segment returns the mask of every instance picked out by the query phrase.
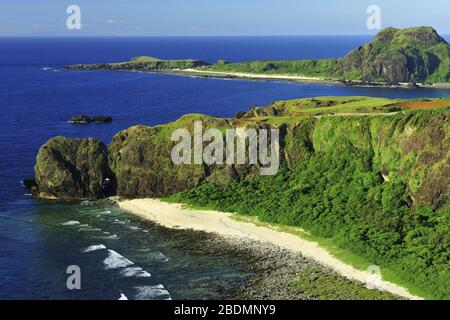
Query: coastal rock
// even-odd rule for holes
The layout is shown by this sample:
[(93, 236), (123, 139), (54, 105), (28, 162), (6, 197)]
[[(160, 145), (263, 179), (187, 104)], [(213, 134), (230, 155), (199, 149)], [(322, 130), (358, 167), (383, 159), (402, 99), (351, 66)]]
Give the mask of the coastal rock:
[(109, 123), (113, 121), (111, 120), (113, 120), (111, 116), (94, 116), (93, 119), (94, 122), (99, 123)]
[(168, 196), (177, 192), (197, 186), (201, 180), (205, 178), (206, 173), (204, 165), (175, 165), (171, 159), (171, 151), (173, 144), (170, 140), (170, 135), (166, 136), (162, 127), (157, 127), (135, 126), (118, 133), (113, 138), (112, 143), (108, 146), (110, 162), (110, 167), (114, 171), (117, 183), (117, 194), (122, 197), (135, 198)]
[(88, 124), (93, 121), (92, 120), (89, 116), (85, 115), (78, 115), (70, 118), (69, 122), (75, 124)]
[(103, 184), (107, 178), (112, 178), (108, 165), (107, 154), (105, 145), (98, 140), (92, 138), (80, 139), (74, 139), (62, 137), (56, 137), (51, 139), (45, 144), (40, 149), (36, 159), (35, 174), (38, 192), (37, 196), (41, 198), (68, 200), (98, 199), (104, 197)]
[(430, 27), (417, 27), (419, 28), (401, 29), (387, 28), (381, 31), (372, 42), (353, 50), (340, 60), (333, 72), (344, 76), (357, 74), (361, 75), (361, 80), (371, 82), (399, 83), (422, 82), (431, 78), (436, 80), (433, 82), (447, 82), (450, 78), (445, 62), (450, 60), (449, 44)]
[[(185, 190), (195, 188), (205, 181), (222, 187), (235, 183), (247, 182), (259, 175), (259, 167), (250, 165), (198, 164), (174, 164), (170, 155), (177, 142), (172, 141), (171, 136), (176, 129), (185, 129), (193, 136), (194, 123), (201, 120), (205, 132), (208, 128), (229, 128), (246, 127), (271, 129), (280, 128), (280, 167), (287, 170), (298, 170), (304, 162), (317, 153), (326, 154), (340, 148), (344, 150), (351, 146), (356, 154), (360, 151), (371, 156), (372, 169), (387, 181), (392, 180), (404, 185), (409, 205), (414, 208), (423, 205), (436, 209), (444, 207), (450, 197), (449, 180), (450, 165), (448, 156), (450, 146), (447, 127), (450, 115), (446, 110), (427, 110), (431, 107), (447, 107), (447, 100), (420, 100), (402, 102), (392, 101), (373, 101), (366, 97), (330, 98), (319, 97), (276, 102), (266, 107), (255, 107), (241, 119), (222, 119), (196, 114), (186, 115), (174, 122), (153, 127), (135, 126), (117, 133), (108, 147), (108, 159), (104, 144), (94, 139), (71, 139), (60, 137), (52, 139), (39, 150), (35, 170), (39, 196), (63, 199), (98, 199), (104, 195), (106, 177), (110, 179), (108, 186), (109, 193), (125, 198), (166, 197)], [(339, 115), (339, 107), (348, 112), (354, 109), (358, 116)], [(372, 112), (382, 112), (376, 117), (358, 115)], [(321, 111), (309, 117), (302, 116), (315, 109)], [(376, 103), (384, 103), (369, 110), (364, 106)], [(280, 117), (290, 120), (283, 124), (273, 117)], [(425, 110), (405, 112), (410, 108), (424, 108)], [(391, 116), (384, 116), (388, 112), (396, 113)], [(354, 107), (357, 102), (361, 107)]]
[(85, 115), (76, 115), (78, 116), (73, 116), (69, 121), (70, 123), (77, 124), (88, 124), (92, 122), (99, 123), (111, 123), (113, 119), (112, 118), (111, 116), (96, 116), (92, 117)]

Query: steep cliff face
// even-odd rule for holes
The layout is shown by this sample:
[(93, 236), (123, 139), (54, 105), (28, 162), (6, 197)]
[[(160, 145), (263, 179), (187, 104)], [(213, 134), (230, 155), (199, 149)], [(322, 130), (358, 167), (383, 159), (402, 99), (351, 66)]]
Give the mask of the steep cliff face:
[(387, 28), (383, 30), (377, 35), (373, 41), (352, 51), (346, 56), (340, 60), (335, 70), (336, 73), (351, 77), (355, 75), (366, 81), (381, 81), (393, 83), (397, 83), (414, 81), (419, 82), (448, 82), (450, 78), (449, 62), (450, 54), (450, 47), (444, 39), (438, 35), (434, 28), (424, 27), (418, 28), (402, 29)]
[(174, 194), (179, 191), (195, 187), (206, 176), (204, 165), (184, 165), (176, 166), (171, 159), (171, 147), (173, 145), (170, 139), (170, 132), (165, 130), (163, 126), (155, 127), (136, 126), (125, 130), (115, 135), (109, 147), (110, 166), (115, 174), (117, 182), (117, 195), (129, 198), (158, 197)]
[(35, 176), (38, 187), (38, 196), (42, 198), (68, 200), (98, 199), (104, 196), (103, 184), (107, 178), (112, 178), (108, 165), (108, 161), (106, 149), (102, 142), (92, 138), (84, 139), (73, 139), (62, 137), (55, 137), (50, 140), (40, 148), (39, 152), (36, 159), (35, 172)]
[[(312, 154), (325, 154), (350, 145), (356, 153), (352, 156), (357, 157), (360, 150), (369, 154), (372, 167), (367, 169), (376, 173), (388, 180), (396, 180), (406, 185), (412, 206), (424, 205), (434, 208), (439, 208), (445, 205), (448, 200), (450, 192), (450, 163), (449, 112), (421, 111), (395, 114), (388, 116), (353, 116), (315, 117), (305, 118), (288, 125), (282, 136), (281, 162), (291, 170), (295, 170), (297, 165), (303, 161), (309, 161)], [(126, 197), (142, 197), (169, 196), (177, 192), (195, 187), (205, 180), (224, 185), (232, 181), (249, 180), (258, 174), (258, 169), (247, 165), (173, 165), (171, 158), (171, 150), (175, 143), (170, 141), (170, 134), (177, 127), (187, 128), (192, 134), (193, 121), (199, 118), (187, 116), (180, 121), (167, 125), (155, 127), (133, 127), (116, 135), (109, 147), (110, 165), (117, 178), (118, 195)], [(238, 120), (223, 120), (202, 116), (200, 118), (211, 127), (223, 128), (239, 126)], [(250, 123), (245, 125), (255, 127), (267, 127), (267, 124)], [(272, 127), (281, 127), (278, 123)]]
[(441, 208), (447, 204), (450, 196), (450, 133), (449, 128), (450, 112), (442, 112), (425, 111), (406, 114), (400, 113), (390, 116), (379, 116), (325, 117), (307, 120), (297, 125), (289, 127), (284, 150), (285, 157), (288, 167), (293, 170), (302, 162), (311, 160), (311, 155), (321, 154), (325, 156), (333, 153), (340, 149), (347, 153), (348, 159), (357, 158), (361, 152), (368, 155), (369, 165), (365, 171), (378, 174), (385, 182), (394, 181), (405, 185), (407, 193), (405, 199), (410, 202), (411, 206), (423, 205), (435, 209)]
[(236, 123), (235, 120), (220, 119), (202, 115), (187, 115), (172, 123), (153, 127), (139, 126), (132, 127), (116, 134), (108, 147), (110, 166), (115, 175), (117, 183), (117, 195), (128, 198), (157, 197), (169, 196), (181, 191), (195, 187), (204, 181), (212, 181), (216, 183), (225, 185), (230, 182), (255, 173), (256, 169), (243, 165), (236, 166), (218, 165), (194, 164), (192, 151), (191, 156), (192, 164), (174, 164), (171, 157), (172, 149), (179, 142), (170, 140), (175, 129), (187, 129), (192, 138), (194, 134), (194, 122), (201, 121), (203, 132), (210, 128), (219, 128), (223, 130), (234, 127)]
[[(243, 119), (223, 119), (200, 115), (187, 115), (172, 123), (153, 127), (135, 126), (116, 134), (108, 147), (108, 155), (102, 143), (93, 139), (70, 139), (59, 137), (52, 139), (41, 148), (37, 157), (36, 179), (41, 196), (63, 199), (95, 199), (103, 196), (102, 184), (107, 177), (115, 182), (115, 194), (127, 198), (155, 197), (168, 196), (187, 189), (195, 188), (203, 182), (211, 182), (223, 186), (236, 181), (249, 181), (259, 175), (260, 165), (190, 164), (174, 165), (170, 154), (177, 142), (170, 139), (175, 129), (186, 129), (193, 136), (195, 121), (202, 121), (204, 129), (217, 128), (223, 131), (227, 128), (248, 127), (257, 128), (282, 128), (280, 157), (281, 167), (293, 171), (298, 169), (302, 163), (313, 161), (314, 156), (327, 156), (341, 149), (351, 158), (359, 158), (362, 151), (369, 158), (370, 164), (366, 171), (382, 177), (386, 181), (397, 181), (407, 188), (407, 200), (411, 206), (424, 205), (436, 209), (446, 205), (450, 192), (450, 155), (449, 108), (374, 114), (361, 113), (306, 116), (294, 116), (299, 111), (328, 109), (346, 111), (356, 102), (365, 105), (370, 102), (376, 107), (384, 102), (389, 110), (399, 108), (396, 104), (382, 100), (369, 100), (359, 97), (339, 98), (334, 99), (306, 99), (280, 103), (264, 108), (254, 109)], [(251, 116), (261, 116), (258, 118), (246, 118)], [(430, 101), (435, 104), (444, 102)]]

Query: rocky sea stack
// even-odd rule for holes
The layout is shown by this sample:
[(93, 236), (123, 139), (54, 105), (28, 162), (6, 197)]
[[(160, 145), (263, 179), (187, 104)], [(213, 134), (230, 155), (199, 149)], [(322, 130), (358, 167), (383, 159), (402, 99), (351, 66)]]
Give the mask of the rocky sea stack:
[(92, 138), (82, 139), (74, 139), (62, 137), (55, 137), (50, 140), (40, 148), (39, 152), (36, 159), (35, 172), (35, 177), (37, 185), (37, 197), (48, 199), (72, 200), (99, 199), (105, 196), (105, 181), (112, 181), (112, 175), (109, 169), (106, 147), (103, 143), (98, 140)]

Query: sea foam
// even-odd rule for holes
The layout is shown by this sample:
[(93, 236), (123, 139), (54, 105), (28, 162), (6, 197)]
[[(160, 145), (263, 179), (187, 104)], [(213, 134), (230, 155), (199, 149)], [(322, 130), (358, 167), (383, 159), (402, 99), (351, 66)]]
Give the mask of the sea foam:
[(104, 259), (103, 264), (105, 265), (105, 269), (111, 269), (124, 268), (129, 266), (134, 265), (134, 263), (115, 251), (110, 249), (108, 249), (108, 253), (109, 253), (108, 257)]
[(139, 277), (137, 278), (146, 277), (151, 277), (151, 274), (144, 270), (140, 267), (128, 267), (122, 270), (121, 269), (121, 274), (126, 277)]
[(160, 285), (148, 286), (143, 286), (135, 287), (136, 292), (135, 299), (138, 300), (147, 300), (162, 299), (166, 299), (170, 297), (170, 293), (165, 289), (163, 285), (159, 284)]
[(67, 226), (80, 225), (80, 222), (79, 221), (75, 221), (71, 220), (73, 221), (68, 221), (64, 223), (62, 223), (63, 226)]
[(105, 248), (107, 247), (102, 244), (97, 244), (99, 245), (92, 245), (83, 250), (84, 253), (91, 252), (99, 250), (107, 249)]
[(125, 294), (121, 293), (120, 292), (120, 296), (118, 300), (128, 300), (127, 296)]

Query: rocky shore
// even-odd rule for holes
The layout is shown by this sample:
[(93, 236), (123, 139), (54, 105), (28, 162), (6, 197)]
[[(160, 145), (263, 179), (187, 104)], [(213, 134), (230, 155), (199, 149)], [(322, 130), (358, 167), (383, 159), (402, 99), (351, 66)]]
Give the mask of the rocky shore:
[(197, 235), (196, 240), (192, 242), (190, 246), (183, 249), (196, 255), (218, 255), (236, 257), (241, 261), (240, 268), (244, 273), (248, 273), (248, 277), (243, 281), (239, 281), (226, 286), (217, 287), (218, 293), (227, 299), (264, 300), (268, 299), (281, 300), (317, 300), (322, 299), (343, 300), (400, 299), (399, 297), (383, 291), (367, 289), (362, 283), (350, 280), (319, 264), (298, 254), (271, 244), (252, 240), (245, 240), (237, 238), (227, 237), (195, 231), (188, 231)]

